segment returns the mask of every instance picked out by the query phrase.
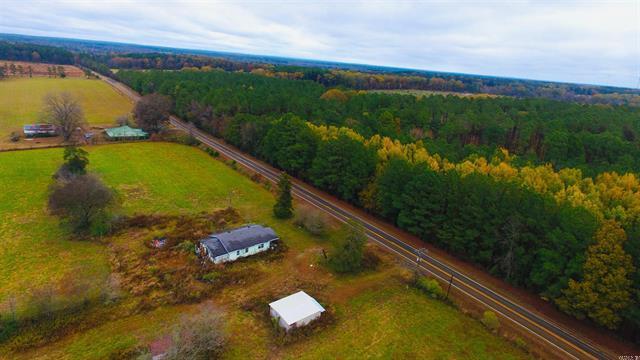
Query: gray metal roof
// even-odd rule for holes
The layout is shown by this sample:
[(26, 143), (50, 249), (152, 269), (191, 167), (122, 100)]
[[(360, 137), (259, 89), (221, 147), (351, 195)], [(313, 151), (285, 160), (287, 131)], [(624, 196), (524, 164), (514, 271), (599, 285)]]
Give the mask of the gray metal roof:
[(224, 248), (221, 242), (215, 237), (208, 237), (208, 238), (201, 240), (201, 242), (207, 249), (210, 255), (214, 258), (228, 253)]
[(271, 228), (253, 224), (220, 233), (213, 234), (201, 241), (202, 244), (207, 247), (212, 256), (215, 257), (231, 252), (247, 248), (259, 244), (278, 239), (276, 234)]

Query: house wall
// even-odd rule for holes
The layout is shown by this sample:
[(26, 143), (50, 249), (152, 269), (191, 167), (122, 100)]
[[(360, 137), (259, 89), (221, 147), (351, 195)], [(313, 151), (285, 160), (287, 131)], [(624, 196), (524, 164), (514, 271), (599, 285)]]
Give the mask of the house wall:
[(214, 262), (219, 263), (227, 261), (234, 261), (240, 258), (249, 256), (268, 250), (272, 241), (271, 241), (260, 244), (257, 244), (248, 248), (230, 252), (229, 254), (222, 255), (215, 258)]

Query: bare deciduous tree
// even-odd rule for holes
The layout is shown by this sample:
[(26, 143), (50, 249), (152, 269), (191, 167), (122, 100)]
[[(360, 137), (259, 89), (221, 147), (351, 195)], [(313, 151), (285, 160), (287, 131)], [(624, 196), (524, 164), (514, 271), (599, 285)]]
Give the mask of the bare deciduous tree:
[(99, 178), (90, 174), (73, 177), (67, 181), (59, 181), (52, 184), (49, 197), (49, 208), (53, 214), (63, 217), (73, 226), (76, 231), (83, 231), (89, 229), (94, 222), (100, 219), (106, 212), (109, 207), (114, 204), (116, 199), (113, 191), (103, 184)]
[(137, 102), (133, 111), (138, 126), (149, 132), (156, 132), (160, 130), (165, 122), (169, 119), (172, 103), (169, 97), (159, 94), (150, 94), (144, 96)]
[(118, 126), (132, 125), (131, 124), (130, 117), (128, 114), (125, 114), (118, 116), (115, 121)]
[(214, 309), (203, 309), (198, 315), (189, 318), (185, 318), (175, 332), (173, 338), (173, 343), (163, 359), (169, 360), (180, 359), (216, 359), (220, 357), (223, 348), (225, 344), (225, 337), (223, 331), (224, 326), (220, 313)]
[(69, 141), (75, 129), (83, 125), (85, 122), (83, 111), (78, 101), (70, 93), (64, 92), (59, 94), (48, 94), (44, 99), (44, 114), (46, 119), (57, 127), (63, 137), (64, 141)]

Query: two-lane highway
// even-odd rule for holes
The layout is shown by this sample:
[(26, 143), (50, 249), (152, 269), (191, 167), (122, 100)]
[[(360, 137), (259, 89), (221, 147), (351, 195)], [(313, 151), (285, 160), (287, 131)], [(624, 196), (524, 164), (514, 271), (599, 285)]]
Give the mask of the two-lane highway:
[[(430, 255), (425, 255), (420, 262), (421, 270), (445, 282), (454, 277), (452, 288), (495, 312), (505, 319), (542, 340), (562, 358), (585, 359), (593, 359), (616, 358), (613, 354), (608, 353), (542, 315), (518, 304), (507, 296), (473, 279), (450, 264)], [(405, 260), (411, 262), (415, 262), (417, 249), (398, 236), (387, 232), (361, 212), (324, 194), (320, 191), (304, 183), (294, 179), (292, 188), (294, 196), (324, 211), (340, 221), (345, 222), (351, 219), (360, 222), (364, 227), (370, 239)], [(190, 133), (204, 144), (219, 152), (224, 156), (253, 171), (260, 174), (270, 181), (277, 182), (279, 175), (279, 171), (243, 153), (231, 146), (199, 130), (175, 117), (171, 117), (170, 122), (175, 127)], [(140, 98), (138, 94), (124, 85), (111, 79), (102, 78), (134, 101)]]

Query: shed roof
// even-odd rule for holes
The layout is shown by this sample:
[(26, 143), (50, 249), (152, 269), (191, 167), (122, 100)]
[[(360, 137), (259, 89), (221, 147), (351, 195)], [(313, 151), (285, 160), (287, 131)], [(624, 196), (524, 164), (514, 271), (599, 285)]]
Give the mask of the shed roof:
[(303, 290), (276, 301), (269, 304), (270, 307), (275, 310), (284, 321), (289, 325), (291, 325), (309, 316), (319, 312), (324, 312), (325, 310), (315, 299), (307, 294)]
[(118, 127), (105, 129), (108, 136), (113, 138), (116, 137), (145, 137), (149, 134), (141, 129), (133, 128), (126, 125)]
[(225, 232), (212, 234), (208, 237), (202, 240), (201, 243), (206, 246), (213, 257), (219, 256), (231, 252), (274, 240), (278, 239), (276, 233), (270, 228), (254, 224), (231, 230)]

